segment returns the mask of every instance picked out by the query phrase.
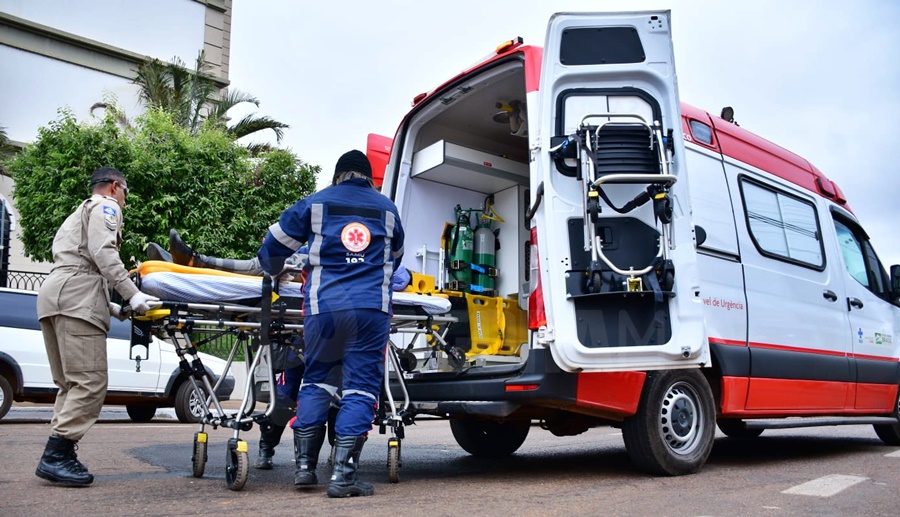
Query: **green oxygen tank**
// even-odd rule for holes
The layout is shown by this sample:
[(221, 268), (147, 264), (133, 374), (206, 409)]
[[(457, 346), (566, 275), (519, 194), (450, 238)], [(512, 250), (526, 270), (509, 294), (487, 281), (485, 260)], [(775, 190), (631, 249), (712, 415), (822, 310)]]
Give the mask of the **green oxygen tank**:
[(475, 271), (475, 284), (482, 289), (478, 290), (491, 297), (495, 289), (496, 280), (494, 274), (496, 263), (496, 238), (491, 228), (492, 221), (487, 218), (481, 218), (474, 235), (474, 262), (478, 267)]
[(462, 210), (458, 204), (455, 209), (456, 213), (456, 225), (453, 231), (453, 237), (451, 242), (449, 275), (452, 289), (469, 292), (472, 279), (471, 264), (473, 260), (473, 247), (474, 237), (470, 220), (471, 210)]

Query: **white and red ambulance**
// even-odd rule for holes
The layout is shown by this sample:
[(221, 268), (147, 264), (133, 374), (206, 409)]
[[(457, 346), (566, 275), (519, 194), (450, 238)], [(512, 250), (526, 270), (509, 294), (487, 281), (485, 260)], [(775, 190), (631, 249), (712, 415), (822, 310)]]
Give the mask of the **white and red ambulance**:
[[(679, 102), (668, 12), (554, 14), (543, 49), (512, 39), (485, 60), (416, 99), (393, 138), (382, 191), (397, 203), (406, 233), (404, 265), (436, 280), (424, 290), (449, 297), (460, 320), (445, 336), (447, 345), (404, 343), (402, 371), (415, 413), (448, 417), (457, 442), (471, 454), (498, 457), (517, 451), (535, 422), (556, 435), (575, 435), (597, 425), (621, 426), (631, 460), (647, 471), (675, 476), (699, 470), (711, 452), (716, 425), (728, 436), (754, 437), (767, 428), (867, 423), (888, 444), (899, 445), (898, 390), (900, 383), (900, 265), (885, 270), (840, 189), (804, 159), (717, 116)], [(479, 244), (493, 255), (479, 260)]]

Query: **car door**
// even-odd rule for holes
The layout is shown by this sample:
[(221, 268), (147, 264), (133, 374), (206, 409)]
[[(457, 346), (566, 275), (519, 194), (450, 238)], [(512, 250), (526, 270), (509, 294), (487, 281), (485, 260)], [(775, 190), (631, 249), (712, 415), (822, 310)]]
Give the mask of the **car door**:
[[(565, 371), (606, 371), (685, 367), (709, 362), (701, 305), (694, 293), (699, 291), (696, 253), (693, 244), (680, 112), (668, 11), (633, 13), (559, 13), (550, 19), (543, 55), (539, 93), (539, 135), (532, 142), (532, 193), (543, 189), (544, 196), (535, 217), (547, 325), (540, 343), (549, 347), (556, 363)], [(654, 200), (621, 214), (615, 210), (645, 191), (654, 180), (635, 179), (656, 175), (676, 178), (667, 196), (673, 210), (671, 224), (664, 224), (656, 217)], [(629, 283), (623, 295), (624, 276), (619, 271), (641, 271), (667, 260), (674, 264), (674, 287), (655, 287), (649, 275)], [(562, 154), (563, 144), (586, 126), (597, 127), (596, 154), (605, 153), (604, 169), (589, 162), (583, 142), (569, 155)], [(599, 194), (595, 180), (603, 176), (602, 194), (610, 198), (599, 211), (591, 207)], [(635, 161), (618, 159), (619, 137)]]
[[(122, 392), (154, 393), (160, 390), (160, 382), (161, 354), (158, 340), (151, 337), (149, 347), (137, 346), (131, 349), (131, 325), (129, 321), (122, 322), (113, 318), (107, 341), (107, 350), (109, 374), (109, 391)], [(135, 359), (140, 356), (140, 361)]]
[(893, 408), (898, 382), (898, 359), (900, 355), (900, 341), (897, 336), (900, 308), (890, 302), (888, 277), (863, 228), (848, 214), (836, 209), (832, 213), (835, 233), (843, 265), (842, 279), (845, 286), (845, 299), (841, 300), (849, 316), (849, 338), (852, 360), (856, 367), (856, 392), (854, 407), (859, 410)]

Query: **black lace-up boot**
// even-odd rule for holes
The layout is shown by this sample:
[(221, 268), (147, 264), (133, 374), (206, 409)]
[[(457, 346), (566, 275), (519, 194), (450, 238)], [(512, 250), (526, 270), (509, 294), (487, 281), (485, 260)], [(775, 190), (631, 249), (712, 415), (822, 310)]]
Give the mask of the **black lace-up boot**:
[(363, 436), (354, 436), (346, 437), (338, 436), (335, 443), (335, 449), (334, 470), (327, 491), (327, 495), (334, 498), (360, 496), (370, 496), (374, 494), (374, 489), (372, 485), (358, 480), (357, 472), (360, 455), (367, 438)]
[(294, 481), (295, 487), (302, 487), (316, 485), (318, 481), (316, 471), (318, 457), (326, 436), (326, 430), (324, 424), (322, 426), (294, 429), (295, 457), (296, 463)]
[(78, 461), (75, 451), (76, 442), (57, 436), (51, 436), (48, 441), (35, 473), (40, 478), (67, 486), (85, 486), (91, 484), (94, 478), (87, 470), (85, 466)]

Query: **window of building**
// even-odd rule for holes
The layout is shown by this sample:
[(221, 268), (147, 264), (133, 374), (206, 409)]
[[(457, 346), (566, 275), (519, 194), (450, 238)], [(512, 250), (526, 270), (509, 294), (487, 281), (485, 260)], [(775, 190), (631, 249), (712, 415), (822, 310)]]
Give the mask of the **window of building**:
[(819, 224), (814, 204), (781, 191), (745, 179), (741, 184), (745, 209), (750, 235), (760, 252), (771, 257), (819, 269), (824, 267), (824, 255)]

